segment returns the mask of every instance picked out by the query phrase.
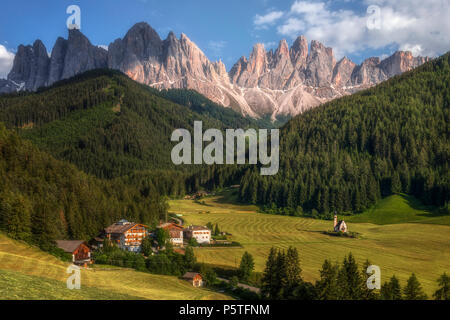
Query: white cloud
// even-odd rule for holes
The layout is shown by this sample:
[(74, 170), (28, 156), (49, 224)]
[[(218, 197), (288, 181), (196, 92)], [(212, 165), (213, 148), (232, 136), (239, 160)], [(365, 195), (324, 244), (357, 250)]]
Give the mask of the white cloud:
[(14, 53), (10, 52), (2, 45), (0, 45), (0, 79), (5, 78), (6, 78), (8, 74), (12, 68), (13, 62), (15, 56)]
[(98, 47), (103, 49), (107, 51), (108, 51), (108, 46), (106, 45), (98, 45)]
[[(420, 55), (435, 56), (450, 51), (450, 0), (365, 0), (364, 4), (368, 7), (373, 4), (380, 7), (379, 24), (379, 28), (368, 28), (368, 18), (373, 13), (360, 12), (348, 9), (331, 9), (331, 2), (327, 1), (298, 0), (293, 3), (289, 11), (285, 12), (278, 11), (276, 16), (269, 14), (262, 16), (257, 15), (254, 21), (256, 27), (261, 26), (267, 27), (276, 23), (276, 27), (279, 34), (293, 39), (303, 34), (310, 40), (318, 40), (333, 48), (338, 58), (348, 54), (360, 52), (369, 49), (382, 49), (388, 47), (412, 51), (414, 55)], [(277, 20), (282, 16), (287, 17), (282, 21)]]
[(254, 19), (254, 25), (258, 28), (266, 28), (271, 25), (272, 25), (284, 15), (285, 14), (281, 11), (272, 11), (264, 15), (256, 15)]
[(209, 41), (208, 46), (214, 56), (214, 58), (220, 58), (223, 52), (223, 49), (226, 47), (227, 43), (228, 42), (220, 40), (218, 41)]

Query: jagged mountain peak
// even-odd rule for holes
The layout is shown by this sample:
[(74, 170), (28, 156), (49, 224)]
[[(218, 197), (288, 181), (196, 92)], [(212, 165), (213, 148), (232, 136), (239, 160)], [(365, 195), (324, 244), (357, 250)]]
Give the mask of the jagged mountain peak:
[(366, 59), (358, 66), (345, 56), (336, 63), (333, 49), (316, 40), (311, 40), (309, 47), (306, 37), (299, 35), (290, 47), (286, 40), (281, 40), (275, 50), (267, 50), (262, 43), (255, 43), (248, 57), (242, 56), (228, 72), (222, 61), (211, 62), (199, 47), (182, 32), (179, 38), (171, 31), (164, 41), (147, 22), (141, 22), (132, 26), (123, 38), (117, 39), (110, 44), (107, 51), (92, 45), (88, 38), (78, 30), (70, 30), (68, 39), (58, 38), (49, 57), (44, 45), (38, 40), (31, 46), (19, 46), (8, 80), (0, 83), (0, 93), (18, 89), (36, 90), (40, 86), (47, 85), (91, 69), (106, 67), (122, 71), (134, 80), (158, 88), (186, 88), (196, 90), (215, 102), (227, 107), (232, 107), (246, 115), (257, 117), (269, 114), (274, 118), (279, 115), (295, 115), (305, 110), (335, 98), (369, 87), (396, 75), (414, 68), (427, 61), (427, 58), (415, 57), (409, 51), (399, 51), (382, 61), (376, 57)]

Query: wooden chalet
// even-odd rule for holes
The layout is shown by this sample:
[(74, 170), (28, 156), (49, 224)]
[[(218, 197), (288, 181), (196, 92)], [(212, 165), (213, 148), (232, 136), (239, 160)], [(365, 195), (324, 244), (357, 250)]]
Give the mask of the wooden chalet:
[(77, 265), (82, 265), (86, 266), (91, 263), (91, 251), (89, 247), (85, 241), (79, 240), (56, 240), (57, 247), (72, 255), (72, 262)]
[(184, 237), (183, 236), (183, 227), (177, 224), (169, 222), (170, 223), (164, 223), (157, 227), (159, 228), (163, 228), (163, 229), (168, 231), (170, 239), (170, 242), (175, 246), (183, 246)]
[(193, 272), (187, 272), (182, 278), (182, 279), (190, 282), (195, 287), (202, 287), (203, 285), (203, 279), (201, 275), (201, 274)]
[(141, 250), (142, 241), (148, 236), (148, 227), (142, 224), (129, 222), (126, 220), (122, 220), (104, 229), (103, 235), (102, 237), (109, 240), (120, 248), (124, 250), (135, 252), (140, 252)]

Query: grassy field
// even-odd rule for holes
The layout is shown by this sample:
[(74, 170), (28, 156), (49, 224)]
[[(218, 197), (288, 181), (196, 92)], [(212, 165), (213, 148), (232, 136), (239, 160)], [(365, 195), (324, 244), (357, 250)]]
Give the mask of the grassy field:
[(346, 217), (346, 220), (350, 222), (364, 222), (382, 225), (391, 224), (410, 222), (437, 224), (450, 225), (450, 215), (438, 215), (435, 209), (425, 206), (417, 199), (411, 196), (401, 194), (399, 195), (394, 195), (381, 200), (373, 207), (358, 215)]
[[(182, 214), (187, 224), (197, 224), (204, 225), (208, 222), (218, 223), (222, 230), (233, 234), (233, 240), (240, 242), (244, 248), (199, 248), (195, 250), (199, 261), (226, 267), (233, 267), (237, 266), (244, 251), (250, 252), (255, 257), (256, 271), (263, 271), (268, 253), (272, 246), (285, 249), (292, 245), (299, 250), (304, 279), (311, 281), (318, 279), (320, 269), (324, 259), (329, 258), (335, 261), (340, 261), (351, 251), (361, 264), (367, 259), (381, 268), (383, 282), (394, 274), (399, 277), (403, 286), (412, 272), (416, 273), (426, 292), (431, 295), (437, 287), (436, 280), (444, 271), (450, 272), (450, 226), (446, 225), (430, 224), (432, 219), (438, 219), (432, 213), (422, 209), (412, 207), (404, 197), (398, 196), (380, 203), (375, 209), (376, 214), (375, 221), (384, 222), (417, 221), (421, 219), (426, 223), (407, 223), (383, 224), (348, 222), (350, 231), (360, 232), (361, 238), (355, 239), (328, 236), (321, 233), (332, 229), (332, 221), (325, 221), (303, 218), (281, 216), (258, 213), (257, 207), (253, 206), (236, 204), (230, 191), (204, 199), (200, 203), (189, 200), (171, 200), (169, 211), (178, 214)], [(401, 218), (380, 218), (383, 216), (397, 213), (402, 213)], [(395, 210), (382, 212), (391, 208), (392, 202), (398, 206)], [(372, 218), (369, 213), (364, 213), (366, 221)], [(440, 217), (443, 221), (448, 223), (448, 217)]]
[(147, 274), (128, 269), (100, 267), (81, 271), (81, 290), (70, 290), (66, 288), (66, 280), (68, 276), (65, 269), (70, 265), (60, 260), (24, 243), (12, 240), (0, 233), (0, 299), (92, 299), (99, 300), (122, 299), (165, 299), (172, 300), (176, 299), (189, 300), (228, 299), (227, 296), (204, 289), (193, 288), (188, 282), (180, 280), (175, 277)]

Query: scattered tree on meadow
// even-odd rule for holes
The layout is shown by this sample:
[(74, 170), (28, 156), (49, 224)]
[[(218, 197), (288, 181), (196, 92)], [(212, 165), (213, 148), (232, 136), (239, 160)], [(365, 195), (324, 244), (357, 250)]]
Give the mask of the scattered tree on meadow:
[(427, 296), (424, 292), (419, 281), (418, 280), (415, 274), (413, 273), (408, 280), (406, 285), (403, 290), (404, 298), (406, 300), (426, 300)]
[(244, 281), (248, 281), (254, 269), (254, 261), (253, 256), (246, 251), (243, 255), (241, 259), (240, 265), (238, 271), (238, 273), (240, 280)]
[(338, 282), (340, 286), (339, 294), (341, 300), (358, 300), (362, 299), (362, 292), (363, 280), (358, 269), (358, 266), (351, 252), (348, 256), (344, 258), (342, 266), (339, 271), (338, 278)]
[(394, 274), (389, 281), (390, 282), (386, 282), (381, 286), (380, 295), (380, 299), (383, 300), (401, 300), (402, 298), (402, 292), (400, 284), (398, 278), (396, 278)]
[(285, 295), (289, 296), (292, 295), (294, 289), (300, 285), (303, 281), (301, 275), (302, 270), (300, 264), (299, 255), (297, 249), (293, 247), (289, 247), (287, 251), (285, 256), (286, 284)]
[(191, 246), (187, 246), (185, 250), (185, 254), (184, 257), (187, 270), (188, 269), (192, 269), (196, 263), (197, 262), (193, 248)]
[(439, 288), (433, 295), (433, 297), (437, 300), (450, 300), (450, 277), (445, 273), (441, 275), (437, 281), (439, 286)]
[(318, 299), (323, 300), (337, 300), (339, 297), (339, 289), (340, 291), (338, 280), (339, 269), (339, 265), (331, 263), (331, 261), (327, 259), (324, 262), (320, 271), (320, 279), (316, 283), (316, 288)]
[(277, 279), (276, 271), (277, 257), (277, 250), (273, 247), (272, 247), (268, 256), (265, 269), (263, 275), (261, 282), (262, 283), (261, 288), (261, 292), (263, 296), (269, 299), (274, 299), (277, 295), (277, 283), (276, 285)]
[(218, 223), (216, 223), (214, 231), (214, 235), (217, 236), (221, 235), (220, 234), (220, 231)]

